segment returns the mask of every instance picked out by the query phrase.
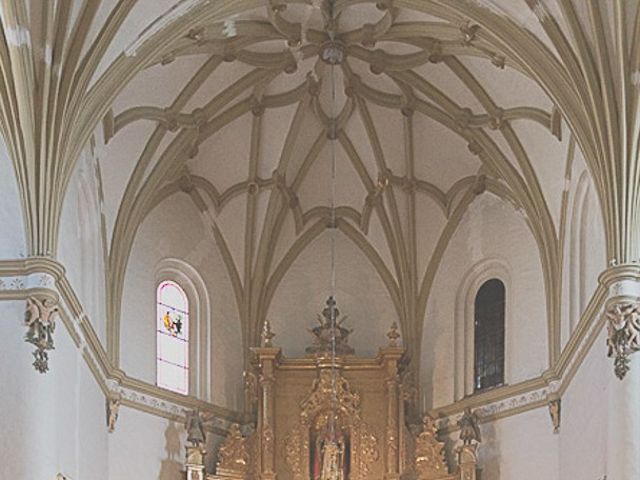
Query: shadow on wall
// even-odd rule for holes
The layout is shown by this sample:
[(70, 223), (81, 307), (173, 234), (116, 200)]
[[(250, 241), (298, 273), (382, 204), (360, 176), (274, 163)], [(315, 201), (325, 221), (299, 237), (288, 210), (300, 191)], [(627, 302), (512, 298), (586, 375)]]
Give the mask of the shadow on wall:
[(479, 448), (479, 464), (481, 467), (480, 475), (478, 476), (478, 480), (500, 480), (500, 454), (499, 443), (496, 434), (496, 430), (493, 423), (485, 423), (481, 425), (482, 437), (482, 442)]
[(183, 467), (181, 455), (181, 448), (180, 435), (175, 422), (171, 421), (165, 431), (165, 446), (166, 458), (162, 460), (159, 476), (159, 480), (178, 480), (183, 478), (183, 474), (182, 469)]

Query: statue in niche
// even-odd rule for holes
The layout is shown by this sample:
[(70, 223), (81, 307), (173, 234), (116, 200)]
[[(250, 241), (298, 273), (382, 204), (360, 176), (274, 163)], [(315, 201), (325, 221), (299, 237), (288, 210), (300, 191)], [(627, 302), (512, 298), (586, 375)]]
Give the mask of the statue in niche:
[(462, 416), (457, 423), (460, 428), (460, 439), (464, 445), (470, 445), (474, 442), (481, 443), (481, 435), (478, 423), (479, 418), (476, 412), (472, 412), (470, 408), (466, 407)]
[(349, 432), (339, 416), (328, 412), (319, 415), (311, 432), (310, 452), (311, 480), (349, 480), (350, 450)]
[(347, 328), (342, 325), (347, 318), (346, 315), (340, 319), (340, 312), (336, 306), (336, 302), (333, 296), (330, 296), (326, 302), (326, 306), (318, 317), (319, 326), (314, 327), (311, 331), (314, 337), (314, 344), (306, 348), (307, 354), (323, 354), (332, 353), (335, 345), (335, 351), (336, 355), (351, 355), (355, 353), (354, 348), (348, 345), (348, 338), (353, 330)]

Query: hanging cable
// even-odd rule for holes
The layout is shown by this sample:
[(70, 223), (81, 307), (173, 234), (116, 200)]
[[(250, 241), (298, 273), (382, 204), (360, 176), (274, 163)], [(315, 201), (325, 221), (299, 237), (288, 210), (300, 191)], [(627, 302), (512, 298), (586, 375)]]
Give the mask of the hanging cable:
[[(336, 245), (337, 237), (336, 192), (336, 168), (337, 158), (336, 150), (337, 128), (337, 105), (335, 69), (336, 65), (331, 63), (330, 67), (331, 81), (331, 119), (329, 136), (331, 157), (331, 190), (330, 207), (331, 249), (330, 304), (330, 313), (332, 337), (331, 341), (332, 353), (331, 358), (332, 380), (332, 403), (330, 415), (330, 432), (332, 440), (336, 442), (337, 393), (336, 348), (336, 332), (337, 326), (336, 303)], [(328, 32), (331, 44), (335, 41), (335, 33), (333, 29), (335, 20), (334, 16), (335, 0), (329, 0), (329, 8), (330, 28)]]

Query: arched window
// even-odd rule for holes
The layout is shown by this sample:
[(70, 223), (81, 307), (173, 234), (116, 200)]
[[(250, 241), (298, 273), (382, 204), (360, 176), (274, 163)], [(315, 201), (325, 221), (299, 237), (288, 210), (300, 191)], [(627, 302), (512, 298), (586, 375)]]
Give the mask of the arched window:
[(475, 354), (474, 369), (474, 389), (477, 391), (504, 384), (504, 355), (505, 333), (505, 287), (502, 281), (494, 278), (487, 281), (480, 287), (475, 299), (474, 324), (474, 350)]
[(189, 308), (187, 296), (184, 291), (176, 282), (166, 280), (160, 283), (157, 290), (157, 386), (183, 394), (188, 394), (189, 390)]

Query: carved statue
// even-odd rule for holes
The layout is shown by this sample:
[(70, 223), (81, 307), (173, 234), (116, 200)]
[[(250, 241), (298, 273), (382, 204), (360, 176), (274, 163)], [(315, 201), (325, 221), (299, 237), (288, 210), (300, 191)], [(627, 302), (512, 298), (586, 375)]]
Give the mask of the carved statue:
[(344, 480), (344, 445), (332, 440), (325, 443), (322, 450), (322, 468), (319, 480)]
[(197, 448), (206, 441), (206, 436), (203, 424), (203, 418), (198, 409), (186, 411), (185, 427), (187, 431), (187, 441)]
[(460, 439), (464, 445), (471, 445), (473, 441), (480, 443), (481, 441), (481, 433), (478, 424), (479, 418), (476, 412), (471, 412), (471, 408), (466, 407), (463, 414), (457, 423), (460, 428)]
[(334, 346), (336, 355), (347, 355), (354, 354), (355, 350), (348, 344), (348, 337), (353, 331), (342, 326), (347, 317), (343, 317), (339, 321), (340, 312), (336, 306), (336, 302), (333, 296), (329, 296), (326, 305), (322, 312), (322, 316), (318, 315), (319, 326), (314, 327), (311, 331), (314, 337), (314, 344), (306, 348), (306, 352), (310, 354), (327, 353), (333, 352)]
[(348, 434), (343, 427), (343, 423), (339, 416), (329, 412), (325, 412), (317, 417), (315, 424), (313, 439), (311, 464), (312, 476), (312, 480), (343, 480), (346, 476), (347, 458), (349, 455)]
[(25, 325), (28, 329), (24, 340), (34, 345), (36, 349), (33, 353), (35, 360), (33, 364), (37, 371), (41, 373), (48, 371), (48, 355), (47, 350), (54, 350), (53, 334), (55, 327), (55, 314), (59, 311), (53, 300), (47, 298), (40, 300), (35, 297), (28, 297), (25, 315)]
[(230, 471), (245, 474), (248, 472), (249, 462), (249, 455), (246, 443), (246, 439), (243, 437), (238, 424), (232, 424), (229, 432), (225, 440), (220, 447), (218, 451), (218, 461), (217, 465), (218, 473), (222, 470)]
[(118, 398), (107, 398), (106, 401), (106, 421), (109, 434), (115, 430), (115, 426), (119, 415), (120, 399)]

